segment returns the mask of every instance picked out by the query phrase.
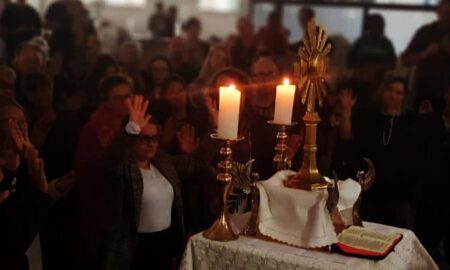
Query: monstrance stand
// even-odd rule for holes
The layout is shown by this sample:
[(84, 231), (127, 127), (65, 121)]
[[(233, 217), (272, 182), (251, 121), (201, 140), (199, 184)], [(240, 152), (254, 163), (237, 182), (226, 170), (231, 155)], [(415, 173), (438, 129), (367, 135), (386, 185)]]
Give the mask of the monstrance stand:
[(328, 41), (328, 36), (325, 30), (316, 24), (313, 18), (308, 24), (302, 45), (299, 50), (300, 61), (294, 64), (294, 68), (295, 74), (298, 78), (298, 86), (301, 91), (301, 102), (306, 105), (306, 112), (303, 118), (305, 125), (305, 135), (304, 154), (301, 168), (296, 175), (290, 177), (283, 182), (286, 187), (307, 190), (315, 190), (326, 189), (329, 184), (319, 172), (317, 168), (316, 156), (317, 148), (316, 140), (317, 134), (317, 124), (321, 121), (316, 110), (316, 99), (321, 107), (326, 94), (326, 80), (325, 82), (327, 56), (331, 50), (331, 45)]

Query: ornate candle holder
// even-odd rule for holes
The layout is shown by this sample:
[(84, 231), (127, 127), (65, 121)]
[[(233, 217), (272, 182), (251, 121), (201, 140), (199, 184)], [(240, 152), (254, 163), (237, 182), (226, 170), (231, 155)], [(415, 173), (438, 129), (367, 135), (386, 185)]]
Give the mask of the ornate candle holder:
[(276, 136), (277, 142), (277, 143), (275, 147), (275, 152), (276, 152), (273, 159), (274, 165), (276, 172), (283, 170), (286, 170), (290, 168), (290, 163), (286, 158), (286, 152), (288, 148), (287, 144), (287, 140), (288, 136), (286, 132), (286, 128), (289, 126), (293, 126), (297, 124), (297, 123), (284, 124), (273, 122), (275, 121), (268, 121), (269, 124), (276, 125), (278, 126), (278, 131)]
[(287, 179), (284, 183), (286, 187), (308, 190), (315, 190), (326, 189), (329, 184), (320, 174), (317, 168), (316, 159), (317, 148), (316, 141), (317, 124), (321, 121), (315, 108), (317, 99), (320, 107), (326, 95), (326, 80), (325, 82), (327, 56), (331, 50), (331, 45), (328, 41), (328, 37), (326, 31), (321, 27), (316, 25), (315, 21), (311, 20), (308, 24), (307, 31), (304, 38), (302, 47), (299, 50), (300, 62), (294, 64), (294, 70), (299, 79), (297, 84), (301, 90), (301, 99), (302, 103), (307, 105), (307, 110), (303, 118), (305, 124), (306, 132), (305, 137), (304, 154), (301, 168), (297, 174)]
[(232, 157), (232, 153), (231, 144), (244, 138), (233, 140), (219, 138), (217, 134), (212, 134), (210, 138), (223, 141), (223, 143), (220, 149), (220, 153), (221, 159), (218, 165), (220, 171), (216, 178), (219, 183), (220, 193), (220, 212), (219, 216), (211, 226), (210, 228), (206, 230), (203, 234), (205, 238), (216, 241), (229, 241), (237, 239), (238, 236), (234, 233), (230, 225), (229, 220), (229, 214), (228, 210), (226, 206), (229, 193), (232, 187), (232, 176), (231, 171), (233, 166)]

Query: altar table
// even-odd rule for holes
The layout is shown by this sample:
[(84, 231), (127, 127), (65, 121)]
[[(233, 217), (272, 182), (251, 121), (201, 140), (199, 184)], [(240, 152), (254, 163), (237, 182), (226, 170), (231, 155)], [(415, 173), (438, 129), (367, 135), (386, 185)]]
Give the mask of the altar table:
[(340, 253), (332, 253), (302, 249), (250, 237), (240, 236), (237, 240), (228, 242), (219, 242), (206, 239), (201, 233), (193, 236), (188, 242), (180, 268), (182, 270), (205, 270), (209, 269), (220, 270), (230, 270), (234, 269), (245, 270), (256, 269), (260, 270), (321, 269), (378, 269), (383, 270), (396, 269), (419, 270), (438, 269), (436, 264), (421, 244), (412, 231), (378, 224), (365, 222), (364, 226), (370, 229), (383, 232), (397, 232), (402, 234), (403, 238), (389, 255), (381, 260), (377, 260), (347, 256)]

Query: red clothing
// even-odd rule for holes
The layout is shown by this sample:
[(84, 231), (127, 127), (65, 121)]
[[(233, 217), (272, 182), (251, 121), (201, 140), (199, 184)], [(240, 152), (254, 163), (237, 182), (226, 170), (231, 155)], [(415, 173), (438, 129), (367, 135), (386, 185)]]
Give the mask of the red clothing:
[(116, 116), (103, 107), (100, 107), (91, 117), (90, 121), (84, 126), (81, 132), (80, 139), (76, 155), (74, 168), (77, 179), (77, 185), (76, 189), (78, 202), (78, 210), (79, 248), (81, 260), (89, 265), (94, 266), (98, 263), (102, 256), (101, 253), (104, 243), (104, 233), (108, 227), (108, 214), (104, 211), (109, 207), (103, 207), (109, 203), (104, 199), (109, 197), (105, 196), (109, 191), (108, 179), (105, 174), (105, 170), (101, 167), (103, 154), (110, 142), (120, 133), (124, 119)]

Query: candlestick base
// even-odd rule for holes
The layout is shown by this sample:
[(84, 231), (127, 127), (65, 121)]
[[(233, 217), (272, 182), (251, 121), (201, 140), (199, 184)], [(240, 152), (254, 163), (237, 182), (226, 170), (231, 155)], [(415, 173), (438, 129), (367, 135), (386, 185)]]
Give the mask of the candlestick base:
[(238, 237), (233, 231), (230, 225), (229, 220), (229, 213), (226, 207), (227, 202), (229, 193), (233, 185), (232, 179), (231, 170), (233, 166), (232, 159), (232, 154), (231, 143), (244, 139), (242, 138), (237, 138), (233, 140), (219, 138), (217, 134), (212, 134), (211, 138), (223, 141), (223, 144), (220, 150), (221, 159), (218, 165), (220, 171), (217, 175), (217, 180), (220, 186), (220, 212), (219, 216), (211, 226), (210, 228), (206, 230), (203, 234), (205, 238), (216, 241), (229, 241), (237, 239)]
[(320, 119), (317, 113), (306, 112), (306, 113), (303, 119), (305, 123), (306, 130), (305, 134), (305, 138), (304, 153), (303, 158), (302, 165), (299, 171), (296, 175), (290, 177), (284, 181), (284, 186), (291, 188), (295, 188), (305, 190), (317, 190), (326, 189), (329, 184), (319, 172), (317, 168), (316, 161), (316, 153), (317, 149), (316, 140), (316, 134), (317, 124), (319, 123)]

